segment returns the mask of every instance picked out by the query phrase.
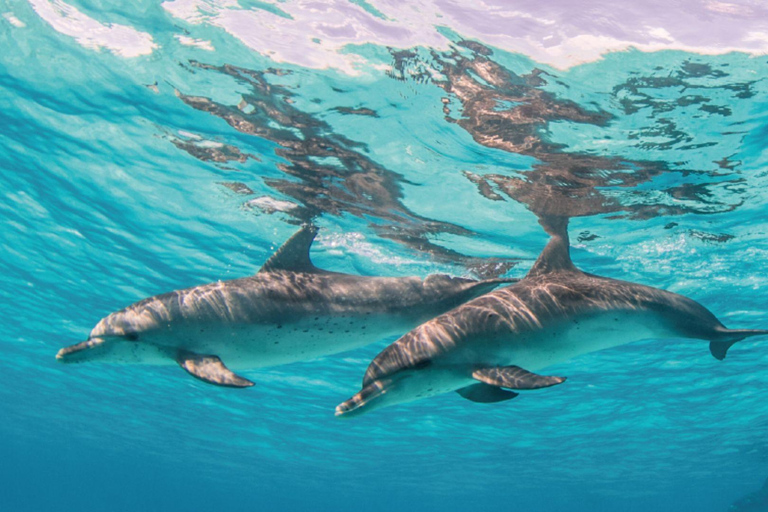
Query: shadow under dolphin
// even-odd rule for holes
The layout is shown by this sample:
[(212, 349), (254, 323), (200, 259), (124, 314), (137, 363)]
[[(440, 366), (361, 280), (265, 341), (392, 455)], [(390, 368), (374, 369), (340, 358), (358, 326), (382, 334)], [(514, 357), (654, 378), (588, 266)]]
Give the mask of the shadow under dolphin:
[(254, 276), (227, 281), (221, 281), (150, 297), (105, 317), (92, 330), (88, 340), (59, 350), (56, 359), (62, 362), (102, 361), (124, 363), (177, 364), (193, 376), (211, 384), (232, 387), (252, 387), (252, 382), (232, 372), (223, 362), (235, 369), (250, 369), (310, 359), (358, 347), (385, 337), (401, 334), (431, 318), (513, 279), (474, 280), (438, 274), (422, 279), (418, 277), (365, 277), (321, 270), (312, 264), (308, 253), (318, 230), (314, 226), (305, 225), (278, 249)]
[(566, 217), (540, 217), (540, 223), (552, 237), (525, 278), (515, 284), (489, 292), (419, 326), (384, 349), (370, 364), (365, 374), (361, 391), (336, 407), (336, 416), (351, 417), (382, 407), (454, 391), (470, 401), (485, 403), (499, 402), (519, 396), (514, 390), (532, 390), (556, 385), (565, 381), (564, 377), (538, 375), (533, 372), (583, 354), (644, 339), (674, 337), (708, 340), (713, 357), (723, 359), (730, 346), (746, 337), (768, 334), (768, 330), (728, 329), (705, 307), (682, 295), (638, 284), (588, 274), (576, 268), (570, 259)]

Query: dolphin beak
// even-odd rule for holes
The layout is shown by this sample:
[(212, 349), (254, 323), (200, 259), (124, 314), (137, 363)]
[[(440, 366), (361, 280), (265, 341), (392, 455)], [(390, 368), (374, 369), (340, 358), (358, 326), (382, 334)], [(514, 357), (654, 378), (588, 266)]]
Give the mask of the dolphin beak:
[(348, 418), (354, 415), (351, 413), (360, 406), (354, 403), (355, 397), (353, 397), (348, 400), (338, 405), (335, 409), (335, 416), (341, 418)]
[(355, 395), (346, 401), (338, 405), (335, 410), (335, 416), (341, 418), (350, 418), (372, 410), (370, 406), (372, 401), (376, 400), (383, 396), (387, 391), (387, 385), (391, 383), (391, 380), (382, 381), (377, 380), (365, 387)]
[(87, 359), (86, 354), (83, 354), (83, 352), (99, 346), (103, 344), (105, 340), (101, 338), (93, 338), (86, 341), (60, 349), (56, 355), (57, 360), (64, 363), (74, 363), (83, 361)]

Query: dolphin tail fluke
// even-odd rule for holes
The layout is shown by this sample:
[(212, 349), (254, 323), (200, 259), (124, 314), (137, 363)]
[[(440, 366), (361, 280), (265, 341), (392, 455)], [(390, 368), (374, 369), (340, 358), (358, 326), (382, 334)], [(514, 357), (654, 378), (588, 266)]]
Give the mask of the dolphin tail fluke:
[(726, 356), (729, 348), (736, 343), (746, 338), (753, 336), (768, 335), (768, 330), (752, 329), (730, 329), (722, 328), (717, 331), (720, 335), (718, 340), (714, 340), (710, 342), (710, 352), (717, 360), (723, 360)]
[(728, 350), (736, 341), (727, 342), (723, 342), (711, 341), (710, 344), (710, 351), (713, 356), (714, 357), (719, 360), (723, 360), (726, 356)]
[(372, 410), (371, 404), (383, 396), (386, 392), (387, 381), (376, 380), (366, 386), (359, 392), (349, 399), (337, 406), (335, 410), (335, 417), (350, 418)]

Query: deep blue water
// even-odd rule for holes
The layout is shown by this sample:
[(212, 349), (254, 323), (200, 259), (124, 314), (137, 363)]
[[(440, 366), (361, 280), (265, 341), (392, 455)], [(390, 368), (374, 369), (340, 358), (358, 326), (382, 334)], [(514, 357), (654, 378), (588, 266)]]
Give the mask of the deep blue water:
[[(252, 36), (276, 41), (274, 53), (254, 51), (230, 25), (196, 21), (148, 1), (116, 7), (88, 1), (0, 3), (0, 203), (2, 239), (0, 258), (0, 510), (197, 510), (233, 508), (263, 510), (525, 510), (721, 511), (761, 487), (768, 474), (768, 401), (765, 396), (766, 338), (736, 344), (724, 362), (713, 359), (704, 341), (652, 339), (586, 355), (550, 370), (569, 377), (568, 384), (493, 406), (479, 406), (450, 394), (380, 410), (349, 422), (334, 419), (334, 407), (355, 392), (370, 360), (392, 340), (374, 340), (364, 348), (311, 361), (243, 373), (257, 385), (244, 391), (219, 388), (197, 381), (175, 366), (61, 365), (53, 358), (60, 347), (84, 340), (98, 319), (141, 298), (174, 289), (252, 274), (301, 223), (312, 220), (322, 229), (311, 255), (321, 268), (364, 275), (481, 275), (485, 258), (496, 258), (487, 273), (523, 276), (547, 241), (536, 215), (554, 214), (571, 216), (572, 257), (580, 269), (674, 291), (703, 303), (730, 327), (767, 328), (768, 261), (767, 57), (759, 54), (627, 49), (566, 67), (461, 34), (460, 27), (440, 26), (443, 45), (371, 39), (325, 53), (329, 65), (319, 65), (308, 34), (305, 51), (297, 48), (284, 4), (241, 5), (286, 21), (253, 30)], [(385, 23), (374, 3), (355, 2), (347, 16)], [(207, 41), (211, 49), (183, 44), (181, 36)]]

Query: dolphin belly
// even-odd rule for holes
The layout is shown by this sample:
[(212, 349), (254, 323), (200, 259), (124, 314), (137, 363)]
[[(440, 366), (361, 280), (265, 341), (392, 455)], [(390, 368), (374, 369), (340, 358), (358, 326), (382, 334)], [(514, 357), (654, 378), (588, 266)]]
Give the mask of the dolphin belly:
[(230, 338), (212, 349), (233, 368), (246, 369), (277, 365), (312, 359), (353, 349), (370, 343), (371, 339), (379, 339), (399, 333), (400, 329), (407, 330), (391, 317), (357, 317), (313, 316), (289, 323), (253, 327), (245, 326), (230, 333)]
[(175, 364), (174, 355), (179, 350), (200, 354), (218, 355), (231, 369), (253, 369), (311, 359), (352, 349), (369, 343), (371, 338), (380, 339), (407, 330), (395, 317), (309, 316), (295, 321), (273, 324), (202, 324), (174, 325), (172, 329), (142, 334), (134, 345), (156, 345), (158, 350), (135, 350), (127, 354), (116, 352), (114, 357), (106, 357), (102, 360), (114, 362), (154, 364)]

